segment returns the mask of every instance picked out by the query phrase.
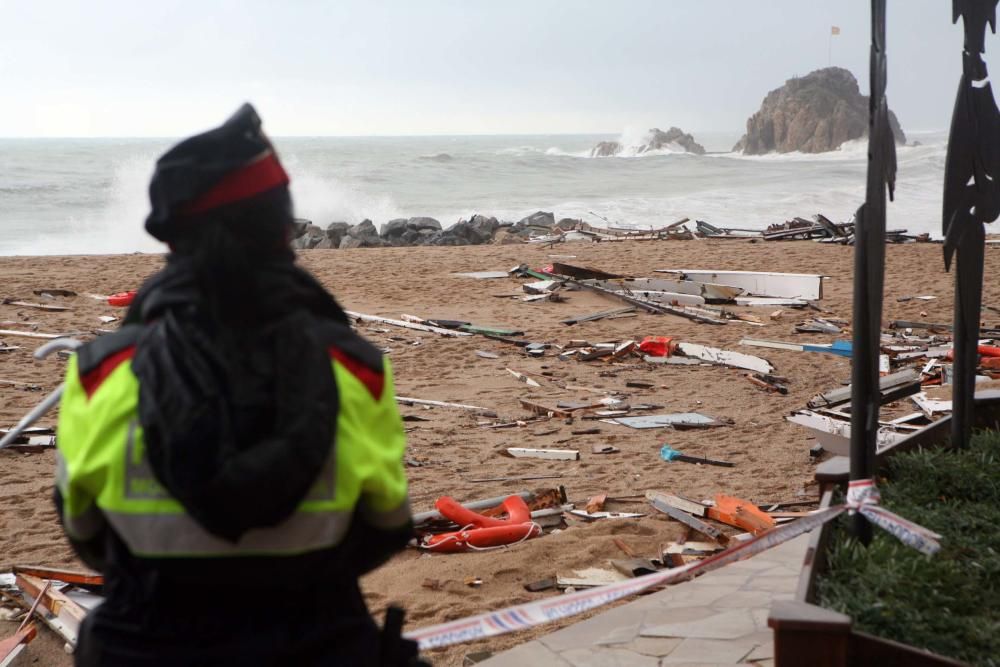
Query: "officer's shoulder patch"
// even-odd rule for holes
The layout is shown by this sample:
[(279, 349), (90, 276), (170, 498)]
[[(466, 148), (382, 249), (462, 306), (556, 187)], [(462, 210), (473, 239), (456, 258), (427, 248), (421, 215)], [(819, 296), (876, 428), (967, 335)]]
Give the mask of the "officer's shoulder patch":
[(80, 347), (77, 351), (77, 362), (79, 377), (89, 399), (107, 377), (122, 363), (134, 355), (135, 347), (142, 329), (141, 325), (128, 325), (113, 333), (102, 336)]
[(330, 357), (335, 360), (365, 385), (369, 392), (376, 400), (380, 400), (384, 387), (384, 363), (382, 353), (374, 346), (345, 325), (326, 322), (321, 325), (318, 332), (320, 339), (328, 351)]

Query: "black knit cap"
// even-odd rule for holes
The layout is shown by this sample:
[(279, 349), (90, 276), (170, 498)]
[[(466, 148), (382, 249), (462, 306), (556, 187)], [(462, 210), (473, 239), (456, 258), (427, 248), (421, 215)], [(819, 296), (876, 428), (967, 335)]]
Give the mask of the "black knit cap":
[(145, 228), (154, 238), (170, 243), (187, 223), (222, 207), (240, 202), (281, 188), (286, 196), (289, 179), (277, 158), (271, 143), (261, 128), (261, 119), (251, 104), (244, 104), (220, 127), (184, 140), (172, 148), (157, 161), (149, 189), (152, 210), (146, 220)]

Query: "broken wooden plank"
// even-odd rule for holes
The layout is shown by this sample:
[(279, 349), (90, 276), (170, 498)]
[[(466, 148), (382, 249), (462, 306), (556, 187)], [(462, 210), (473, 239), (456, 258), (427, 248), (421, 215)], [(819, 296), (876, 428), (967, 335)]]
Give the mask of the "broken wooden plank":
[(5, 336), (31, 338), (38, 339), (51, 340), (68, 337), (72, 335), (68, 333), (64, 334), (55, 334), (15, 330), (0, 329), (0, 336)]
[(70, 307), (50, 304), (44, 304), (28, 302), (9, 298), (5, 298), (1, 301), (4, 305), (8, 305), (36, 309), (46, 311), (59, 312), (73, 310)]
[(567, 325), (572, 325), (584, 322), (594, 321), (620, 314), (631, 313), (635, 312), (635, 307), (626, 307), (616, 309), (572, 317), (562, 320), (561, 323)]
[(633, 279), (599, 280), (583, 282), (614, 291), (626, 290), (632, 293), (651, 292), (665, 292), (698, 296), (708, 301), (731, 302), (745, 292), (740, 288), (716, 284), (685, 280), (676, 280), (661, 278), (635, 278)]
[(425, 399), (421, 399), (409, 397), (396, 396), (396, 402), (407, 405), (423, 405), (437, 407), (460, 409), (472, 411), (487, 416), (496, 417), (495, 411), (483, 407)]
[(646, 415), (630, 417), (620, 417), (603, 421), (624, 425), (636, 429), (659, 428), (669, 427), (678, 428), (708, 428), (729, 425), (715, 418), (693, 412), (675, 413), (655, 415)]
[(41, 579), (53, 579), (81, 586), (102, 586), (104, 582), (103, 575), (98, 573), (30, 565), (14, 565), (12, 571), (16, 574), (26, 574)]
[(541, 386), (538, 382), (526, 375), (509, 368), (505, 369), (518, 380), (532, 387), (539, 387)]
[(17, 629), (13, 635), (0, 641), (0, 667), (8, 667), (12, 666), (27, 646), (37, 636), (37, 627), (32, 623), (26, 623)]
[(60, 635), (64, 641), (72, 646), (76, 645), (79, 629), (87, 613), (85, 609), (61, 591), (50, 589), (46, 590), (46, 584), (42, 579), (25, 574), (16, 574), (15, 578), (17, 587), (21, 590), (25, 597), (33, 602), (40, 597), (40, 606), (49, 612), (49, 616), (42, 616), (42, 620)]
[(742, 499), (722, 494), (715, 494), (715, 506), (708, 509), (707, 515), (711, 519), (746, 530), (756, 535), (775, 527), (774, 519), (760, 510), (753, 504)]
[(705, 298), (697, 295), (685, 294), (675, 292), (659, 291), (636, 291), (614, 290), (614, 293), (637, 297), (651, 301), (675, 305), (688, 306), (703, 306), (706, 302)]
[(737, 305), (747, 307), (773, 307), (782, 306), (792, 308), (805, 308), (808, 304), (807, 300), (801, 299), (793, 299), (774, 297), (737, 297), (735, 301)]
[(509, 271), (478, 271), (476, 272), (452, 273), (451, 275), (458, 277), (464, 277), (476, 279), (496, 279), (509, 277)]
[[(920, 375), (913, 369), (905, 369), (879, 378), (879, 387), (882, 395), (881, 404), (885, 404), (919, 391)], [(813, 397), (807, 404), (810, 408), (832, 407), (846, 403), (851, 400), (851, 387), (850, 385), (831, 390)], [(901, 387), (902, 395), (893, 390)]]
[(649, 501), (655, 509), (686, 525), (704, 535), (715, 540), (724, 545), (728, 543), (729, 539), (722, 531), (671, 505), (658, 498), (653, 498)]
[(680, 510), (696, 516), (704, 517), (707, 513), (707, 506), (701, 503), (679, 496), (650, 490), (645, 493), (646, 499), (651, 501), (657, 499)]
[(552, 267), (552, 273), (581, 280), (588, 279), (612, 279), (626, 277), (619, 274), (609, 273), (601, 270), (588, 267), (581, 267), (557, 262), (553, 262)]
[(677, 343), (677, 352), (683, 356), (695, 358), (715, 364), (748, 370), (766, 374), (773, 374), (774, 368), (771, 363), (764, 359), (752, 355), (691, 343)]
[(822, 275), (744, 271), (723, 271), (696, 269), (668, 269), (655, 272), (680, 274), (684, 279), (739, 287), (752, 295), (766, 297), (778, 297), (817, 300), (822, 298)]
[(514, 458), (534, 458), (550, 460), (579, 460), (580, 455), (578, 450), (537, 449), (533, 448), (510, 447), (505, 450)]
[[(344, 311), (348, 316), (356, 320), (383, 324), (415, 330), (431, 332), (448, 337), (455, 337), (468, 336), (472, 335), (471, 333), (456, 331), (415, 322), (381, 317), (350, 311)], [(422, 318), (413, 318), (415, 319), (422, 320)]]
[(547, 406), (524, 399), (520, 399), (521, 406), (533, 413), (545, 416), (551, 416), (564, 418), (572, 416), (571, 411), (564, 410)]
[[(804, 426), (824, 449), (838, 455), (847, 456), (849, 452), (851, 425), (849, 421), (834, 418), (807, 410), (800, 410), (784, 418), (789, 422)], [(879, 451), (905, 438), (908, 434), (900, 433), (888, 428), (880, 428), (876, 435), (876, 446)]]

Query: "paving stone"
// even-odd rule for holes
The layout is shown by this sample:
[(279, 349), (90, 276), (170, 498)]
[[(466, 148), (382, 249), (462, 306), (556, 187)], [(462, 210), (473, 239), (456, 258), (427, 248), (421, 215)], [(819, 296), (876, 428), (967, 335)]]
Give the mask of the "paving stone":
[(715, 639), (687, 638), (667, 656), (661, 659), (661, 666), (668, 666), (672, 667), (684, 664), (714, 664), (727, 665), (742, 664), (744, 656), (754, 648), (753, 644), (742, 640), (738, 641), (730, 641)]
[(744, 608), (748, 609), (759, 608), (769, 608), (772, 602), (779, 596), (790, 595), (790, 594), (773, 593), (765, 590), (754, 590), (752, 591), (737, 591), (713, 603), (713, 606), (719, 608)]
[(628, 650), (618, 648), (600, 647), (578, 648), (561, 652), (561, 657), (575, 667), (659, 667), (659, 658), (641, 654)]
[(785, 593), (794, 593), (798, 585), (798, 575), (792, 577), (784, 576), (758, 576), (751, 579), (743, 586), (743, 590), (771, 591)]
[(774, 646), (773, 633), (770, 631), (759, 631), (744, 638), (754, 642), (758, 645), (752, 651), (743, 658), (746, 661), (750, 662), (774, 658)]
[(558, 653), (552, 651), (538, 641), (531, 641), (518, 646), (477, 664), (483, 667), (523, 667), (527, 665), (546, 665), (546, 667), (572, 667), (572, 663), (560, 657)]
[[(651, 610), (646, 612), (643, 628), (675, 623), (682, 623), (701, 620), (719, 613), (716, 609), (706, 606), (699, 606), (681, 607), (674, 607)], [(643, 630), (640, 629), (640, 636)]]
[(695, 585), (706, 586), (712, 586), (729, 585), (739, 587), (745, 584), (748, 579), (753, 576), (753, 571), (732, 571), (731, 566), (707, 574), (694, 581)]
[(767, 621), (771, 610), (768, 608), (750, 610), (750, 614), (754, 621), (757, 630), (761, 631), (766, 630), (770, 631)]
[(775, 667), (775, 659), (764, 659), (762, 660), (757, 660), (750, 663), (753, 667)]
[(713, 639), (735, 639), (753, 632), (757, 629), (753, 618), (747, 610), (741, 609), (728, 610), (699, 620), (687, 622), (670, 623), (656, 626), (642, 628), (641, 636), (662, 636)]
[[(625, 605), (539, 638), (551, 650), (559, 652), (594, 645), (596, 640), (606, 636), (613, 632), (619, 635), (630, 632), (632, 637), (637, 636), (644, 622), (647, 610)], [(627, 641), (627, 637), (622, 641)]]
[(666, 638), (638, 637), (626, 644), (619, 645), (618, 648), (630, 650), (644, 655), (660, 657), (667, 655), (684, 640), (680, 638)]

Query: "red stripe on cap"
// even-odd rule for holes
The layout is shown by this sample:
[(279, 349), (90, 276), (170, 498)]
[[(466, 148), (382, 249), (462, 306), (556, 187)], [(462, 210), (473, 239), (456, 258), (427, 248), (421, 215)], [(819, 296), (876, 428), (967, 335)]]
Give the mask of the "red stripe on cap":
[(93, 370), (80, 378), (83, 387), (89, 400), (107, 377), (120, 365), (134, 356), (135, 350), (135, 345), (123, 349), (109, 356), (105, 359)]
[(372, 369), (353, 358), (349, 356), (338, 348), (331, 346), (328, 350), (329, 355), (346, 368), (349, 372), (360, 380), (366, 387), (372, 396), (378, 401), (381, 397), (384, 386), (384, 374)]
[(217, 184), (184, 207), (183, 213), (189, 215), (203, 212), (257, 195), (279, 186), (289, 184), (289, 177), (273, 152), (269, 151), (261, 157), (223, 177)]

